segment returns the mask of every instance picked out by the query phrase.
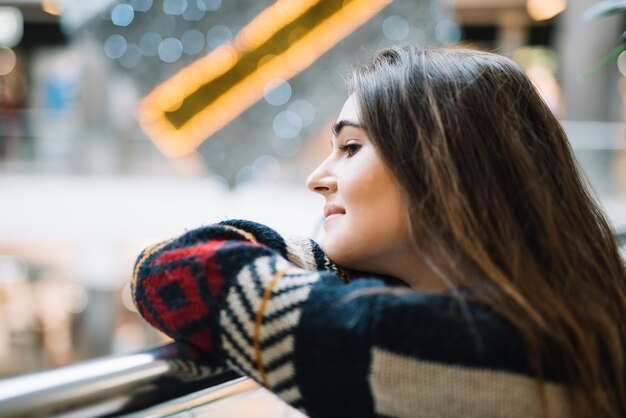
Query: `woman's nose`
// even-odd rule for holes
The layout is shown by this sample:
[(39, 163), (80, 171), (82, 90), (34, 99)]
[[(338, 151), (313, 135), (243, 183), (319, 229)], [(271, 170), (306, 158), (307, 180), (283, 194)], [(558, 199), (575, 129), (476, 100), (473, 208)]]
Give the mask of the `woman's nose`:
[(333, 172), (328, 168), (328, 160), (326, 160), (311, 173), (306, 182), (307, 188), (311, 191), (325, 195), (336, 191), (336, 179)]

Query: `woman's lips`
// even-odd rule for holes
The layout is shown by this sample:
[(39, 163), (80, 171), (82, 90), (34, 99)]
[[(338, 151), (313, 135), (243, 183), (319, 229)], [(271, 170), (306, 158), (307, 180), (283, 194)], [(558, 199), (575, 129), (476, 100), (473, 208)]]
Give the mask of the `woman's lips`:
[(324, 217), (327, 218), (332, 215), (341, 214), (341, 215), (346, 213), (345, 209), (342, 208), (336, 205), (330, 204), (328, 204), (324, 206)]
[(343, 213), (334, 213), (325, 217), (323, 224), (325, 230), (327, 230), (329, 224), (331, 223), (338, 218), (344, 215)]
[(326, 228), (327, 224), (333, 220), (345, 214), (346, 213), (345, 209), (335, 205), (329, 204), (324, 207), (324, 227)]

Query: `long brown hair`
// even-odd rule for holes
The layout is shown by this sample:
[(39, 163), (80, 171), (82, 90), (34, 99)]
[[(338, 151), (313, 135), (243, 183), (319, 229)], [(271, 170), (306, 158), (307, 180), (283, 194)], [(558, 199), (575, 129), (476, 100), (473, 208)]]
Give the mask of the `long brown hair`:
[(545, 335), (558, 352), (548, 360), (570, 385), (570, 398), (576, 405), (573, 412), (582, 416), (626, 416), (625, 360), (626, 340), (626, 273), (613, 235), (606, 218), (592, 196), (576, 164), (565, 133), (524, 72), (510, 59), (491, 53), (457, 49), (422, 49), (411, 45), (384, 50), (355, 72), (351, 86), (359, 104), (361, 121), (382, 158), (398, 180), (405, 197), (414, 245), (432, 266), (454, 281), (466, 281), (474, 299), (486, 304), (510, 321), (519, 331), (529, 347), (529, 356), (541, 382)]

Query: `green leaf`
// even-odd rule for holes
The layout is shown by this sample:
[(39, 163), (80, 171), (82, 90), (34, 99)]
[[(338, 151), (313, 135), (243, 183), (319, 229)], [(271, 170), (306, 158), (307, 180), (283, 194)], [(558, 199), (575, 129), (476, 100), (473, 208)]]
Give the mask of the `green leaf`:
[(612, 62), (616, 60), (621, 53), (626, 50), (626, 43), (623, 43), (615, 48), (608, 54), (597, 64), (584, 74), (587, 78), (595, 75), (608, 66)]
[(626, 11), (626, 1), (620, 0), (606, 0), (598, 3), (590, 7), (582, 14), (581, 19), (584, 21), (588, 21), (621, 12)]

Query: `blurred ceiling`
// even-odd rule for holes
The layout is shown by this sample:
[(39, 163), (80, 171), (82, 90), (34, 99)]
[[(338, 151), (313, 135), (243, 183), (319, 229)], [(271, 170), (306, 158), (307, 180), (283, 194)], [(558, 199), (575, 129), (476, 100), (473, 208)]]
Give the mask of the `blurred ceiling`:
[[(220, 174), (232, 185), (254, 174), (255, 165), (259, 158), (287, 160), (297, 155), (311, 139), (329, 135), (324, 128), (339, 110), (348, 93), (344, 85), (353, 65), (363, 63), (377, 50), (394, 43), (407, 42), (428, 45), (455, 43), (461, 39), (461, 25), (487, 25), (528, 24), (531, 20), (527, 7), (532, 0), (395, 0), (349, 35), (342, 35), (334, 47), (325, 52), (309, 66), (288, 75), (276, 74), (276, 91), (268, 87), (265, 95), (248, 101), (238, 112), (239, 117), (199, 139), (197, 151), (211, 171)], [(210, 54), (222, 45), (233, 41), (241, 29), (276, 2), (270, 0), (0, 0), (0, 7), (11, 6), (19, 8), (24, 17), (24, 38), (19, 46), (25, 49), (37, 44), (62, 43), (87, 36), (96, 39), (119, 73), (131, 78), (142, 95), (147, 95), (156, 87)], [(210, 104), (201, 101), (223, 87), (213, 82), (211, 94), (201, 96), (193, 111), (208, 119), (214, 116), (199, 112)], [(265, 57), (260, 57), (251, 65), (260, 67)], [(566, 0), (540, 0), (545, 4)]]

